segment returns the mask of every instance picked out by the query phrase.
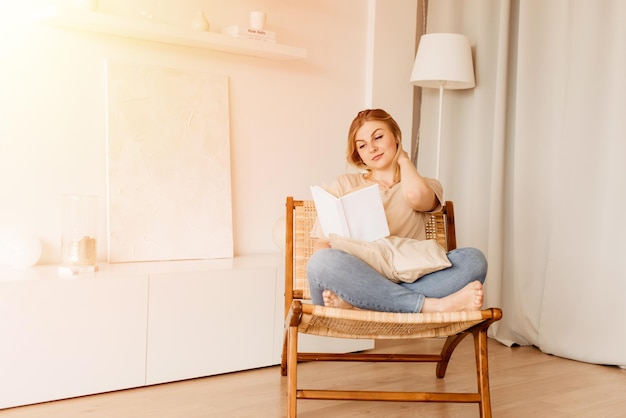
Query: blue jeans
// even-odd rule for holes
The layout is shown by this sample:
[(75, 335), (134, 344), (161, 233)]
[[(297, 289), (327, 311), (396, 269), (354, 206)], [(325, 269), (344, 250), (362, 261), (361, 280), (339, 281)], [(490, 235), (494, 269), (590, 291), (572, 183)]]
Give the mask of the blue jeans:
[(323, 305), (322, 291), (330, 290), (350, 304), (361, 309), (389, 312), (421, 312), (425, 298), (441, 298), (456, 292), (471, 282), (478, 280), (483, 284), (487, 271), (487, 260), (479, 249), (466, 247), (453, 250), (447, 254), (452, 266), (423, 276), (413, 283), (393, 283), (360, 259), (343, 251), (331, 248), (319, 250), (312, 255), (307, 266), (307, 273), (313, 304)]

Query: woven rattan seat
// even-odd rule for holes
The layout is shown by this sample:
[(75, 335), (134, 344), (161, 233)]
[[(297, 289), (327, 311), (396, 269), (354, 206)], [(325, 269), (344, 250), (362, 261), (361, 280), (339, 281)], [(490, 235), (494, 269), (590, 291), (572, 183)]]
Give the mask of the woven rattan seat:
[[(502, 317), (501, 309), (496, 308), (474, 311), (431, 313), (392, 313), (316, 306), (306, 302), (310, 297), (306, 274), (306, 264), (313, 250), (313, 239), (309, 236), (316, 218), (316, 212), (312, 201), (295, 200), (289, 196), (286, 203), (285, 292), (285, 334), (281, 370), (288, 380), (287, 417), (297, 417), (297, 399), (332, 399), (427, 402), (462, 402), (478, 403), (480, 417), (491, 417), (487, 346), (487, 328)], [(450, 358), (455, 348), (464, 337), (473, 334), (476, 357), (477, 391), (469, 393), (365, 391), (345, 390), (319, 390), (297, 388), (297, 365), (301, 361), (437, 362), (436, 376), (443, 379)], [(393, 354), (381, 353), (298, 353), (298, 333), (332, 337), (355, 339), (411, 339), (437, 337), (447, 337), (440, 353)], [(426, 228), (427, 238), (434, 239), (448, 251), (456, 248), (453, 203), (447, 200), (442, 211), (432, 216)]]

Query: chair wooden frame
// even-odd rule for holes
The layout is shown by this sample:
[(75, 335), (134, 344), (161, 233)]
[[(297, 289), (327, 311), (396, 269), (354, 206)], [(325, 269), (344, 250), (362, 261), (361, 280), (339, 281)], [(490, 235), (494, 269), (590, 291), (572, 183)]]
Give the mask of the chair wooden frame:
[[(476, 311), (433, 313), (391, 313), (332, 308), (302, 302), (310, 298), (306, 278), (306, 263), (313, 250), (313, 239), (308, 235), (317, 215), (312, 201), (297, 200), (287, 196), (286, 206), (285, 287), (285, 333), (281, 369), (281, 374), (287, 377), (287, 418), (297, 417), (297, 399), (433, 402), (478, 403), (481, 418), (490, 418), (491, 414), (488, 367), (487, 328), (503, 316), (499, 307)], [(444, 378), (452, 353), (465, 336), (473, 335), (476, 363), (477, 391), (469, 393), (326, 390), (297, 389), (297, 374), (298, 362), (305, 361), (423, 362), (437, 362), (435, 375), (439, 378)], [(436, 337), (447, 337), (439, 354), (325, 353), (298, 353), (298, 333), (356, 339), (410, 339)], [(432, 216), (426, 230), (427, 238), (432, 238), (449, 251), (456, 248), (453, 202), (447, 201), (442, 211)]]

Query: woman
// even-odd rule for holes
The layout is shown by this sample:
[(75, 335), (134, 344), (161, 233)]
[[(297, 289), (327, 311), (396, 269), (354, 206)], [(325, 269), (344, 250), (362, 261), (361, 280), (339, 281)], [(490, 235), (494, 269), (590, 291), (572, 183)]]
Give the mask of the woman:
[[(343, 308), (355, 308), (391, 312), (437, 312), (481, 309), (483, 302), (483, 284), (487, 270), (487, 263), (483, 254), (475, 248), (462, 248), (451, 251), (447, 254), (452, 267), (425, 275), (412, 283), (393, 283), (360, 259), (343, 251), (332, 248), (317, 223), (311, 235), (317, 238), (314, 253), (309, 260), (307, 271), (313, 303), (320, 305)], [(425, 240), (425, 224), (431, 213), (441, 209), (443, 198), (443, 189), (437, 180), (425, 178), (420, 175), (401, 146), (401, 131), (395, 120), (381, 108), (360, 111), (350, 126), (348, 137), (347, 161), (363, 172), (341, 175), (329, 189), (338, 197), (371, 183), (378, 183), (390, 231), (390, 235)]]

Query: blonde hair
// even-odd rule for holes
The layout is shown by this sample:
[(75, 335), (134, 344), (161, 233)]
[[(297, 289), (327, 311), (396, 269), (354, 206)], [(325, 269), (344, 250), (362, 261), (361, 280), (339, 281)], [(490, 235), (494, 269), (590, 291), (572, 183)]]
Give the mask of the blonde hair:
[[(397, 147), (397, 150), (394, 161), (396, 162), (402, 148), (400, 145), (402, 140), (400, 127), (394, 119), (385, 111), (381, 109), (367, 109), (359, 112), (352, 122), (349, 128), (346, 158), (348, 163), (365, 172), (368, 177), (371, 173), (371, 169), (364, 163), (359, 155), (356, 145), (356, 136), (357, 132), (363, 125), (366, 121), (378, 121), (384, 123), (394, 136)], [(396, 164), (395, 182), (400, 180), (400, 169)]]

